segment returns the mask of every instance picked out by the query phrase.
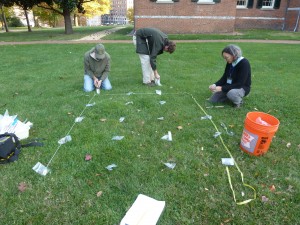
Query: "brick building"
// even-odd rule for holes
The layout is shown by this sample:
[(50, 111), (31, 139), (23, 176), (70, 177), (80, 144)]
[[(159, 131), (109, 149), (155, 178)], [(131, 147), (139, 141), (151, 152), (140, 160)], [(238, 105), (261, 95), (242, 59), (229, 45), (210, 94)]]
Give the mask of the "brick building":
[(226, 33), (235, 31), (237, 29), (272, 29), (277, 30), (300, 31), (299, 21), (300, 11), (300, 0), (134, 0), (135, 29), (146, 27), (156, 27), (167, 33)]

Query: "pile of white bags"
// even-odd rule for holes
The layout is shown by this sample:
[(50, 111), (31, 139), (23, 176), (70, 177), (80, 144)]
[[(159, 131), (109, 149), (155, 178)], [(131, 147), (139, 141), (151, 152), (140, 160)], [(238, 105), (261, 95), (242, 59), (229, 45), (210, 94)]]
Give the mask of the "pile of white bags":
[(11, 116), (9, 116), (9, 114), (7, 110), (6, 110), (3, 116), (0, 113), (0, 134), (9, 133), (14, 133), (19, 139), (20, 140), (25, 139), (29, 137), (29, 131), (33, 124), (29, 121), (25, 123), (18, 120), (17, 115)]

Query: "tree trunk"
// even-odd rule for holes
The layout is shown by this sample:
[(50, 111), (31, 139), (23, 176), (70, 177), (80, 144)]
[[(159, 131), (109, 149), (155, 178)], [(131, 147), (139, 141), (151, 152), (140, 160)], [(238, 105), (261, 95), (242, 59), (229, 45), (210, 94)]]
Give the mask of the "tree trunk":
[(4, 25), (6, 32), (9, 32), (6, 19), (3, 8), (3, 6), (4, 5), (0, 4), (1, 12)]
[(78, 17), (74, 12), (74, 26), (77, 27), (78, 27)]
[(65, 34), (72, 34), (73, 32), (72, 24), (71, 19), (71, 12), (67, 9), (63, 9), (63, 13), (65, 25)]
[(28, 29), (28, 32), (32, 32), (31, 27), (29, 21), (27, 10), (24, 10), (25, 15)]

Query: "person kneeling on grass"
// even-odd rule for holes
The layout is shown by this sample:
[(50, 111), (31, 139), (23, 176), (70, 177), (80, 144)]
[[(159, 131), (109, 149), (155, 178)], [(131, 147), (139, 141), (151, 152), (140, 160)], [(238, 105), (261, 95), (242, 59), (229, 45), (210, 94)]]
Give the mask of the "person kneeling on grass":
[(104, 90), (111, 90), (112, 88), (111, 84), (108, 78), (108, 77), (110, 70), (110, 55), (105, 51), (105, 47), (101, 44), (98, 44), (90, 50), (85, 53), (84, 58), (84, 91), (89, 92), (93, 91), (95, 88), (100, 88)]
[(233, 103), (235, 108), (240, 108), (243, 103), (243, 97), (247, 96), (250, 92), (251, 84), (251, 69), (249, 61), (246, 58), (242, 57), (242, 51), (238, 46), (234, 45), (228, 45), (223, 49), (221, 53), (223, 57), (227, 63), (222, 77), (218, 81), (213, 84), (209, 86), (209, 90), (213, 92), (213, 94), (210, 98), (209, 101), (213, 103), (224, 102), (229, 100)]

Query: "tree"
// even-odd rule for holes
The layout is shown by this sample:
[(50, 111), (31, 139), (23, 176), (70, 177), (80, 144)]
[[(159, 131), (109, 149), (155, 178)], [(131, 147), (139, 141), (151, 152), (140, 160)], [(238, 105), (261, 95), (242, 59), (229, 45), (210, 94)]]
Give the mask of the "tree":
[(33, 9), (33, 13), (35, 18), (35, 26), (39, 27), (40, 26), (40, 22), (47, 24), (51, 27), (56, 27), (57, 25), (58, 20), (61, 18), (61, 15), (56, 12), (39, 7), (35, 6)]
[(31, 32), (32, 31), (31, 28), (29, 21), (28, 15), (27, 11), (32, 9), (33, 7), (36, 3), (36, 1), (34, 0), (11, 0), (24, 11), (24, 14), (25, 16), (28, 29), (28, 32)]
[(134, 21), (134, 9), (132, 8), (128, 8), (127, 13), (127, 17), (130, 23), (133, 23)]
[(74, 12), (74, 22), (75, 26), (78, 26), (78, 18), (79, 18), (84, 15), (87, 18), (91, 18), (95, 16), (99, 16), (102, 14), (109, 13), (110, 7), (110, 0), (99, 0), (95, 1), (87, 2), (83, 3), (84, 13), (84, 14), (77, 11)]
[[(71, 15), (77, 8), (78, 13), (85, 13), (84, 5), (82, 4), (89, 2), (97, 2), (97, 0), (47, 0), (42, 1), (47, 4), (39, 4), (36, 6), (46, 9), (51, 10), (63, 16), (64, 17), (65, 29), (65, 34), (71, 34), (73, 33), (73, 29), (71, 19)], [(98, 0), (100, 4), (104, 2), (109, 2), (109, 0)], [(42, 0), (35, 0), (37, 1), (41, 1)]]
[(44, 2), (47, 4), (39, 4), (36, 6), (46, 9), (51, 10), (63, 16), (64, 17), (65, 29), (65, 34), (72, 34), (73, 32), (72, 24), (71, 19), (71, 13), (77, 8), (79, 12), (84, 12), (82, 5), (84, 1), (85, 0), (45, 0)]
[(6, 32), (10, 32), (9, 31), (7, 23), (5, 14), (4, 9), (4, 5), (5, 7), (9, 7), (13, 6), (13, 2), (12, 2), (9, 0), (0, 0), (0, 4), (1, 14), (2, 20), (1, 20), (4, 25)]

